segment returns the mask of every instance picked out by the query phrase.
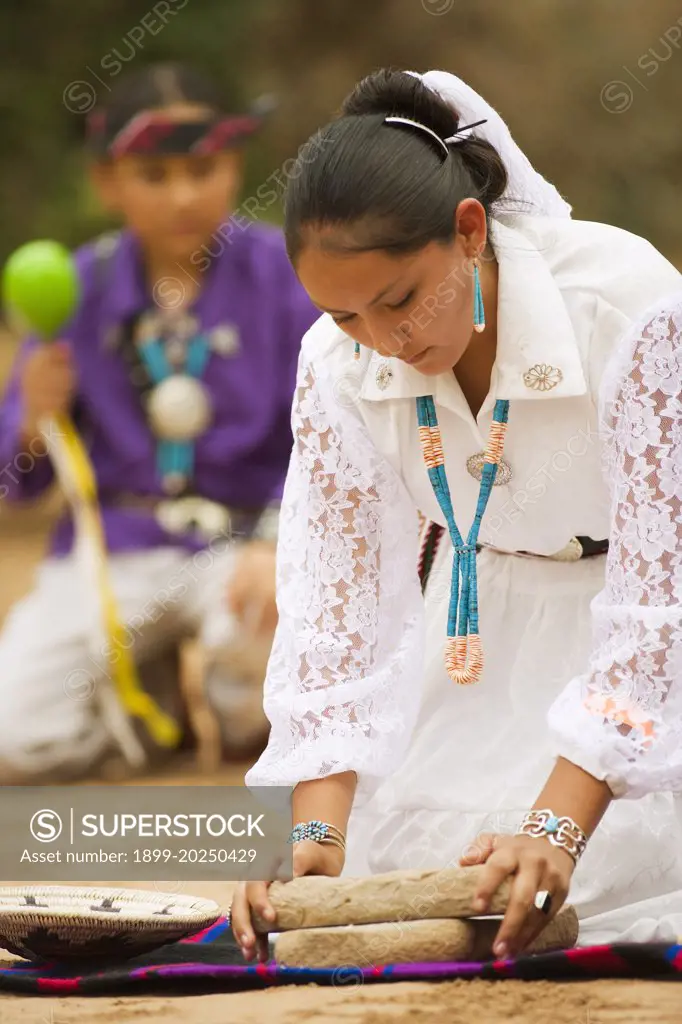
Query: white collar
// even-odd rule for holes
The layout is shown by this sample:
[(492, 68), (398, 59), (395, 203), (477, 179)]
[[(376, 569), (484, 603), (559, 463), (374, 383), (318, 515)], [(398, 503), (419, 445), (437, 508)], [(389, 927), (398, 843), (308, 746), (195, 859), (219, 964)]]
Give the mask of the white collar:
[[(498, 335), (496, 361), (492, 373), (491, 391), (495, 398), (517, 401), (572, 397), (586, 393), (587, 387), (575, 332), (560, 290), (542, 252), (557, 241), (553, 230), (539, 245), (521, 231), (524, 221), (533, 221), (532, 228), (539, 229), (538, 218), (517, 217), (506, 225), (499, 220), (491, 222), (490, 237), (499, 265), (498, 296)], [(360, 399), (375, 401), (417, 397), (433, 394), (438, 403), (457, 408), (463, 399), (453, 375), (448, 373), (435, 377), (428, 377), (396, 358), (387, 359), (373, 352), (368, 360), (360, 391)], [(556, 227), (556, 220), (546, 222)]]

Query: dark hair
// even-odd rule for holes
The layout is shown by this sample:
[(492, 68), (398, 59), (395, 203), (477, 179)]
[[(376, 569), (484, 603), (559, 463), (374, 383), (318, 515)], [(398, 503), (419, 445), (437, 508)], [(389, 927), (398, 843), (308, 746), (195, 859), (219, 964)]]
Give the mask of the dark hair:
[(210, 113), (219, 113), (223, 105), (217, 88), (208, 77), (192, 67), (181, 63), (168, 62), (147, 65), (123, 75), (114, 85), (101, 104), (97, 106), (91, 115), (91, 123), (96, 123), (98, 118), (105, 118), (109, 136), (118, 132), (136, 115), (145, 111), (178, 103), (191, 103), (206, 106)]
[(358, 252), (379, 249), (397, 253), (415, 251), (433, 241), (449, 242), (454, 236), (454, 213), (462, 198), (477, 198), (486, 210), (504, 194), (508, 176), (498, 151), (485, 140), (470, 138), (451, 146), (447, 158), (439, 142), (415, 128), (383, 125), (386, 115), (408, 117), (433, 130), (443, 140), (453, 135), (460, 126), (457, 113), (419, 78), (404, 72), (383, 69), (363, 79), (344, 101), (340, 116), (315, 134), (300, 153), (285, 196), (285, 233), (290, 260), (295, 261), (304, 243), (306, 226), (336, 226), (351, 229), (347, 240), (337, 247), (345, 252)]

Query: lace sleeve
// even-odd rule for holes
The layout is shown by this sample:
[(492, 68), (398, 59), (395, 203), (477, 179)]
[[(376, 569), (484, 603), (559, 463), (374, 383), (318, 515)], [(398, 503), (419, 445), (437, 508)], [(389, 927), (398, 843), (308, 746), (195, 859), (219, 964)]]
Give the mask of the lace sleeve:
[(635, 329), (604, 378), (602, 416), (605, 470), (612, 494), (612, 521), (605, 587), (592, 604), (595, 644), (586, 676), (573, 680), (550, 711), (550, 723), (559, 753), (608, 783), (615, 796), (639, 797), (649, 792), (682, 788), (682, 297), (678, 298)]
[(283, 496), (278, 547), (278, 626), (267, 671), (264, 706), (272, 727), (267, 749), (247, 775), (247, 785), (288, 785), (348, 770), (356, 770), (360, 786), (370, 789), (402, 760), (418, 709), (423, 658), (423, 603), (417, 575), (418, 545), (417, 512), (399, 476), (374, 446), (345, 390), (301, 360), (292, 420), (294, 447)]

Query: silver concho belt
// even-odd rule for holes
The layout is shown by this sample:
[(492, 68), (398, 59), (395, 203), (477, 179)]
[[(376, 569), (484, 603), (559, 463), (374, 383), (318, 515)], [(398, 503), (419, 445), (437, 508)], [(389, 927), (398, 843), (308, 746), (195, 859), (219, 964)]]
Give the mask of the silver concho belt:
[(194, 495), (177, 498), (166, 498), (123, 494), (117, 496), (111, 501), (102, 500), (102, 506), (111, 505), (132, 511), (146, 512), (152, 515), (160, 527), (169, 534), (179, 537), (193, 535), (208, 541), (218, 536), (232, 535), (236, 537), (250, 535), (257, 523), (261, 509), (237, 509)]

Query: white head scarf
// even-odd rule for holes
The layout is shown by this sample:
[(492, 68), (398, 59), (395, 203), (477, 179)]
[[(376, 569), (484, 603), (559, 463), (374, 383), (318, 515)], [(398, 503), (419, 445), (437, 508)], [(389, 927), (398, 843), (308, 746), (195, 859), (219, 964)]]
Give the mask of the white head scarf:
[(456, 76), (447, 72), (434, 70), (421, 75), (415, 72), (408, 72), (419, 78), (457, 112), (460, 123), (465, 125), (485, 119), (486, 123), (472, 130), (471, 135), (488, 140), (500, 155), (508, 174), (508, 184), (504, 194), (495, 206), (501, 211), (512, 209), (532, 215), (560, 218), (570, 218), (572, 209), (552, 184), (545, 180), (534, 168), (515, 142), (506, 124), (498, 113), (473, 89)]

